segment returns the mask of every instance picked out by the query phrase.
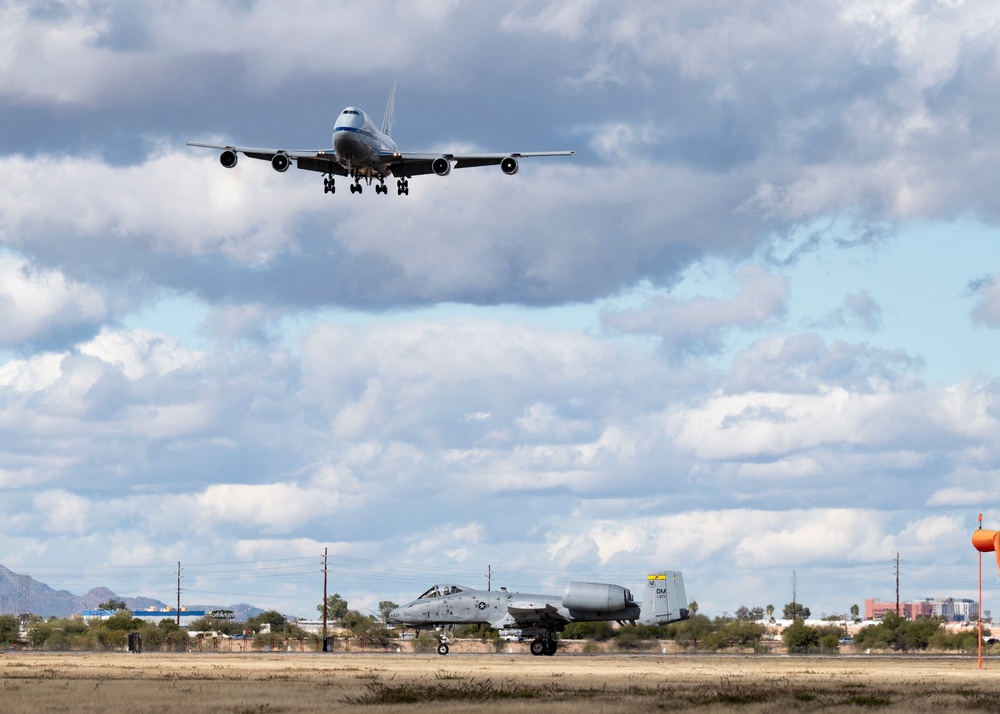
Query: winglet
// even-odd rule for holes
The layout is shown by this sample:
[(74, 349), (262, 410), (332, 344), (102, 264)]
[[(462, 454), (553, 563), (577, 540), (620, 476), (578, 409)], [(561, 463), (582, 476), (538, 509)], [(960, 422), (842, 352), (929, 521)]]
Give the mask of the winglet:
[(382, 125), (382, 133), (387, 136), (391, 136), (393, 111), (394, 107), (394, 99), (396, 88), (396, 79), (394, 78), (392, 83), (388, 100)]

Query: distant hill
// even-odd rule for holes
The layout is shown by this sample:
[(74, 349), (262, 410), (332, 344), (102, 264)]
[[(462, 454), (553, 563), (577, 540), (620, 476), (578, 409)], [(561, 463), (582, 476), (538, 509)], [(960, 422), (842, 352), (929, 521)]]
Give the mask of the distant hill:
[[(96, 609), (98, 604), (112, 599), (123, 600), (130, 610), (157, 609), (165, 608), (167, 604), (153, 598), (143, 597), (120, 597), (107, 587), (94, 587), (81, 597), (66, 590), (55, 591), (47, 585), (28, 576), (28, 609), (30, 613), (46, 618), (54, 616), (60, 618), (78, 614), (87, 609)], [(0, 614), (20, 614), (15, 612), (20, 602), (21, 585), (23, 577), (0, 564)], [(263, 609), (244, 603), (233, 605), (197, 605), (183, 603), (190, 610), (201, 610), (222, 609), (233, 610), (237, 621), (243, 621), (247, 618), (262, 613)]]
[[(45, 584), (27, 577), (28, 607), (31, 612), (47, 618), (53, 615), (64, 617), (80, 612), (87, 607), (83, 598), (65, 590), (56, 591)], [(22, 577), (0, 564), (0, 599), (7, 614), (21, 614), (16, 612), (21, 602), (21, 591)]]

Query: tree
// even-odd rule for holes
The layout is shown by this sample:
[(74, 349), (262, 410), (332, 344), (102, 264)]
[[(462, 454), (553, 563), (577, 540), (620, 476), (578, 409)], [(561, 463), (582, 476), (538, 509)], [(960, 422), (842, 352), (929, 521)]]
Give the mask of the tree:
[(615, 632), (610, 623), (603, 621), (595, 622), (578, 622), (568, 624), (564, 630), (563, 635), (564, 639), (584, 639), (602, 641), (610, 639), (614, 636)]
[(272, 632), (284, 630), (287, 620), (285, 616), (279, 612), (274, 610), (269, 610), (255, 616), (248, 618), (246, 624), (248, 629), (259, 630), (261, 624), (267, 623), (271, 625)]
[(389, 600), (379, 601), (378, 609), (382, 622), (384, 623), (388, 622), (389, 613), (399, 606), (394, 602)]
[(697, 601), (691, 601), (688, 606), (689, 612), (689, 617), (693, 618), (697, 613), (699, 607)]
[(124, 610), (127, 608), (126, 604), (122, 599), (112, 598), (97, 605), (97, 609), (102, 610), (107, 610), (111, 611)]
[(750, 608), (741, 605), (735, 612), (735, 619), (743, 621), (758, 621), (763, 619), (764, 609), (758, 606)]
[(900, 650), (926, 649), (929, 644), (941, 630), (941, 621), (936, 618), (921, 619), (916, 621), (908, 621), (894, 613), (886, 613), (880, 623), (862, 628), (854, 637), (854, 647), (859, 650), (870, 648)]
[(16, 618), (11, 615), (0, 616), (0, 645), (5, 645), (17, 642), (19, 638), (19, 625)]
[(850, 613), (852, 618), (855, 623), (860, 622), (859, 612), (860, 614), (859, 606), (856, 604), (852, 604), (850, 608)]
[(781, 634), (782, 641), (787, 647), (789, 652), (804, 652), (819, 645), (821, 636), (820, 631), (815, 628), (806, 626), (802, 620), (796, 619), (792, 625), (784, 629)]
[(715, 650), (730, 647), (756, 647), (764, 633), (764, 627), (758, 623), (743, 619), (732, 620), (727, 622), (717, 619), (715, 625), (720, 628), (710, 633), (704, 638), (702, 645), (706, 648)]
[(686, 646), (699, 646), (716, 627), (718, 620), (714, 623), (703, 615), (695, 615), (686, 620), (670, 624), (663, 627), (663, 638), (672, 639)]
[(768, 604), (765, 609), (769, 621), (774, 622), (773, 613), (774, 615), (775, 608), (773, 604)]
[(804, 620), (809, 619), (811, 612), (809, 608), (793, 601), (783, 606), (783, 619), (787, 620), (801, 618)]
[(105, 625), (109, 630), (126, 632), (138, 629), (144, 623), (141, 619), (133, 617), (131, 612), (126, 609), (119, 609), (105, 621)]
[[(327, 617), (334, 620), (341, 620), (347, 615), (348, 609), (348, 602), (339, 595), (339, 593), (335, 593), (327, 597)], [(319, 613), (323, 613), (323, 604), (321, 603), (316, 607)]]

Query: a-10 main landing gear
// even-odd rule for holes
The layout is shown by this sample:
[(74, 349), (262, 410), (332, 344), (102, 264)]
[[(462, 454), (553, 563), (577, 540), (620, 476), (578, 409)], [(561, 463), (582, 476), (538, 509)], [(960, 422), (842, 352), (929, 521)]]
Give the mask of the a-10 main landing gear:
[(530, 651), (533, 656), (551, 656), (555, 654), (557, 650), (557, 640), (551, 635), (547, 633), (535, 639), (531, 642), (529, 647)]
[(440, 641), (437, 647), (437, 653), (443, 656), (449, 654), (449, 643), (448, 645), (449, 638), (447, 634), (443, 633), (439, 636)]

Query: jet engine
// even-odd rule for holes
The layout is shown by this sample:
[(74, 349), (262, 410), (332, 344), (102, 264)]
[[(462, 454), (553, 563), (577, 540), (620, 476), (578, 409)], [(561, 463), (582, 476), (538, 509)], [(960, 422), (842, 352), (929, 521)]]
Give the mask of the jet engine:
[(220, 156), (220, 162), (223, 167), (228, 168), (232, 168), (236, 166), (238, 159), (238, 153), (230, 149), (225, 149)]
[(508, 156), (501, 161), (500, 166), (504, 174), (511, 175), (517, 174), (519, 169), (519, 165), (516, 159), (512, 156)]
[(274, 155), (271, 160), (271, 164), (273, 169), (278, 172), (286, 172), (292, 163), (286, 153), (280, 152)]
[(617, 585), (583, 582), (571, 582), (565, 587), (562, 599), (562, 605), (571, 610), (581, 610), (593, 612), (609, 612), (621, 610), (632, 603), (631, 593), (627, 589)]
[(447, 176), (451, 170), (451, 164), (446, 157), (442, 156), (433, 160), (431, 166), (433, 172), (439, 176)]

